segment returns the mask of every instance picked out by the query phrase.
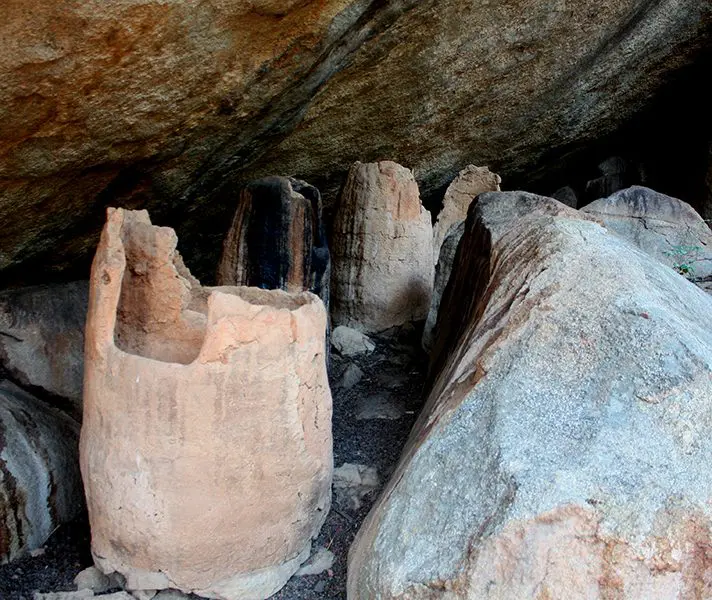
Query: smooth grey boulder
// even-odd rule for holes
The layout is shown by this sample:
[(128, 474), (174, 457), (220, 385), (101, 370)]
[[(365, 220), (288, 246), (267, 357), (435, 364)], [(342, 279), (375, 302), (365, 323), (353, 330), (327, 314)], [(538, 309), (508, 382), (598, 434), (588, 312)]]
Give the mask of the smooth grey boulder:
[(609, 231), (627, 240), (661, 262), (669, 266), (706, 291), (712, 294), (712, 230), (697, 212), (688, 203), (641, 186), (633, 186), (591, 203), (581, 209), (585, 213), (595, 217), (601, 221)]
[(78, 454), (79, 425), (72, 418), (42, 402), (6, 380), (0, 380), (0, 562), (8, 562), (42, 546), (57, 526), (78, 516), (84, 507), (82, 483), (79, 471)]
[(88, 281), (77, 281), (71, 283), (13, 289), (0, 292), (0, 375), (9, 378), (22, 387), (33, 391), (52, 404), (64, 409), (78, 419), (81, 415), (83, 375), (84, 331), (88, 301)]
[(361, 528), (348, 555), (348, 600), (489, 600), (550, 598), (573, 600), (609, 598), (670, 600), (712, 597), (712, 469), (712, 321), (712, 298), (667, 267), (583, 214), (551, 199), (520, 192), (483, 194), (471, 207), (450, 284), (441, 304), (449, 316), (433, 350), (434, 379), (424, 408), (409, 439), (397, 468)]

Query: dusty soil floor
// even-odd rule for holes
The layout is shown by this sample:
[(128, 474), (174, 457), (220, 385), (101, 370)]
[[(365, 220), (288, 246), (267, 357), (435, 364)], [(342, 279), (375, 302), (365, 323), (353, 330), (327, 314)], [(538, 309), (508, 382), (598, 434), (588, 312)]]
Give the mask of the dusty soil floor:
[(28, 556), (5, 565), (0, 565), (0, 600), (32, 600), (34, 591), (66, 591), (75, 590), (73, 579), (79, 571), (92, 564), (89, 546), (90, 538), (88, 523), (85, 517), (74, 522), (60, 526), (52, 535), (45, 545), (45, 553), (37, 557)]
[[(366, 465), (377, 469), (381, 487), (393, 471), (421, 405), (427, 362), (420, 348), (421, 328), (406, 327), (383, 336), (371, 336), (377, 346), (373, 353), (350, 359), (331, 354), (330, 377), (334, 406), (333, 418), (334, 464), (336, 469), (345, 463)], [(79, 571), (92, 564), (89, 549), (89, 529), (85, 518), (61, 527), (49, 539), (41, 556), (24, 558), (7, 565), (0, 565), (0, 600), (32, 600), (34, 592), (74, 591), (73, 579)], [(294, 577), (272, 598), (282, 600), (344, 600), (346, 596), (346, 573), (348, 549), (378, 493), (378, 489), (364, 497), (358, 509), (347, 499), (335, 494), (332, 498), (332, 507), (319, 536), (312, 545), (314, 550), (320, 547), (328, 548), (336, 556), (332, 568), (318, 575)], [(348, 390), (340, 386), (343, 375), (350, 363), (356, 363), (363, 372), (361, 380)]]

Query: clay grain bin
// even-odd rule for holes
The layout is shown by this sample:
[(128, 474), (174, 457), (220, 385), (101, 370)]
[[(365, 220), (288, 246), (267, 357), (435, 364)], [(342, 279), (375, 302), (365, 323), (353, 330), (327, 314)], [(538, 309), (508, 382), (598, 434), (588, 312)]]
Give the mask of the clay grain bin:
[(242, 287), (202, 288), (186, 269), (176, 249), (177, 238), (172, 229), (152, 226), (147, 213), (110, 209), (93, 265), (86, 335), (85, 402), (80, 454), (92, 532), (92, 550), (96, 564), (105, 572), (120, 572), (129, 590), (174, 588), (208, 597), (241, 600), (265, 598), (277, 591), (309, 555), (310, 541), (317, 534), (329, 509), (332, 465), (331, 402), (324, 358), (326, 315), (322, 302), (311, 293), (293, 294)]

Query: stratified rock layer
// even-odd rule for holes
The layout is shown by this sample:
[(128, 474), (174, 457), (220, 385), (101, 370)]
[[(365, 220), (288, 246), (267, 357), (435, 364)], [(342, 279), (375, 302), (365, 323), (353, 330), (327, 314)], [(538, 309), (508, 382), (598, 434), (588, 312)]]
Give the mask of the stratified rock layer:
[(447, 189), (444, 197), (442, 210), (438, 215), (434, 228), (434, 241), (433, 245), (434, 259), (434, 265), (438, 262), (441, 247), (447, 234), (453, 226), (465, 220), (468, 208), (470, 204), (478, 194), (488, 191), (500, 191), (501, 176), (491, 172), (488, 167), (477, 167), (473, 165), (469, 165), (460, 172)]
[(222, 256), (217, 276), (217, 284), (259, 287), (265, 289), (282, 289), (292, 293), (310, 291), (319, 296), (328, 309), (329, 297), (330, 258), (323, 225), (321, 198), (319, 191), (305, 182), (293, 178), (273, 176), (252, 182), (241, 192), (233, 222), (224, 243)]
[(674, 272), (582, 214), (550, 199), (523, 193), (486, 193), (472, 206), (442, 308), (450, 317), (436, 344), (434, 384), (395, 473), (371, 511), (349, 552), (348, 600), (391, 600), (583, 599), (690, 600), (712, 596), (712, 470), (711, 406), (712, 382), (712, 298)]
[(433, 282), (432, 245), (432, 228), (430, 214), (421, 204), (418, 187), (411, 171), (391, 161), (382, 161), (378, 163), (355, 163), (351, 169), (341, 197), (333, 228), (333, 313), (334, 325), (342, 325), (369, 332), (377, 332), (411, 321), (425, 318), (429, 306)]
[(671, 267), (706, 291), (712, 294), (712, 231), (699, 214), (687, 203), (644, 187), (634, 186), (605, 198), (594, 201), (580, 210), (597, 218), (612, 232), (630, 242), (661, 262)]
[(75, 258), (91, 256), (107, 205), (145, 206), (181, 228), (182, 242), (201, 248), (206, 272), (212, 272), (220, 250), (205, 230), (223, 229), (234, 207), (218, 201), (223, 191), (273, 173), (294, 173), (316, 184), (333, 199), (351, 163), (391, 156), (415, 169), (424, 194), (442, 187), (467, 163), (490, 164), (502, 174), (535, 175), (571, 148), (602, 137), (632, 117), (679, 68), (692, 62), (712, 39), (712, 4), (698, 0), (609, 0), (592, 5), (588, 0), (509, 0), (484, 5), (463, 0), (321, 1), (236, 0), (223, 2), (145, 0), (138, 2), (8, 0), (2, 6), (0, 72), (0, 272), (20, 279), (30, 275), (23, 264), (45, 272), (73, 266)]
[(83, 509), (82, 488), (78, 462), (78, 448), (79, 426), (76, 421), (25, 392), (7, 380), (0, 380), (0, 563), (12, 560), (27, 552), (41, 547), (57, 526), (78, 516)]
[(92, 269), (85, 358), (85, 407), (81, 441), (81, 461), (92, 532), (92, 549), (96, 564), (106, 573), (117, 571), (125, 577), (128, 590), (176, 589), (225, 600), (264, 599), (277, 591), (309, 556), (311, 538), (317, 534), (329, 509), (332, 467), (331, 400), (325, 365), (326, 311), (317, 296), (239, 287), (203, 288), (186, 270), (176, 250), (177, 237), (171, 229), (151, 226), (147, 213), (110, 209)]
[(75, 417), (80, 418), (83, 380), (84, 331), (88, 298), (88, 282), (81, 281), (65, 284), (39, 286), (0, 292), (0, 372), (26, 389), (32, 389), (42, 393), (42, 398), (68, 410)]

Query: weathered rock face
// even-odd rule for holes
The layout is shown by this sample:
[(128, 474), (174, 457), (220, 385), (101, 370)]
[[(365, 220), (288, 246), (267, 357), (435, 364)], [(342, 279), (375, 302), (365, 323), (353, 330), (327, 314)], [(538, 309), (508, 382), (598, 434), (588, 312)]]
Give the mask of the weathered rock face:
[(500, 191), (501, 176), (491, 172), (487, 167), (477, 167), (469, 164), (465, 169), (461, 171), (446, 191), (443, 202), (443, 206), (434, 227), (434, 241), (433, 245), (434, 259), (434, 265), (438, 262), (441, 247), (452, 226), (465, 220), (468, 208), (470, 204), (478, 194), (488, 191)]
[[(271, 173), (292, 173), (335, 190), (352, 161), (391, 156), (415, 168), (424, 191), (442, 186), (470, 161), (493, 165), (502, 175), (531, 173), (571, 147), (606, 134), (640, 108), (675, 69), (692, 61), (710, 41), (711, 5), (697, 0), (611, 0), (593, 5), (587, 1), (516, 0), (485, 5), (461, 0), (398, 0), (386, 3), (363, 0), (182, 2), (25, 2), (5, 2), (1, 27), (0, 88), (0, 273), (22, 279), (21, 264), (33, 264), (45, 270), (70, 267), (75, 256), (90, 256), (107, 205), (145, 206), (193, 234), (193, 243), (217, 241), (225, 229), (205, 240), (206, 223), (223, 223), (233, 206), (214, 206), (222, 187), (238, 185)], [(209, 264), (212, 271), (219, 249), (216, 243)]]
[(432, 229), (430, 213), (422, 207), (416, 182), (411, 171), (390, 161), (365, 164), (356, 162), (351, 169), (341, 197), (333, 228), (333, 307), (332, 314), (335, 325), (342, 325), (369, 332), (377, 332), (411, 321), (425, 318), (429, 306), (433, 282), (432, 245)]
[(578, 199), (577, 195), (575, 191), (572, 187), (568, 186), (563, 186), (555, 191), (551, 197), (566, 205), (573, 208), (577, 208), (578, 204)]
[(86, 340), (84, 419), (81, 438), (81, 463), (92, 531), (92, 548), (96, 564), (106, 573), (116, 571), (125, 576), (128, 590), (173, 588), (226, 600), (264, 599), (278, 590), (309, 556), (310, 542), (319, 530), (329, 508), (332, 467), (331, 400), (324, 360), (326, 315), (322, 302), (311, 293), (291, 295), (281, 291), (239, 287), (203, 288), (186, 270), (176, 250), (177, 237), (171, 229), (152, 226), (145, 211), (134, 212), (111, 209), (92, 269)]
[(706, 291), (712, 292), (712, 231), (696, 211), (687, 203), (644, 187), (634, 186), (602, 199), (597, 200), (580, 210), (601, 220), (610, 231), (629, 241), (661, 262), (670, 266)]
[(422, 347), (428, 353), (432, 348), (436, 331), (436, 326), (442, 297), (450, 278), (457, 250), (465, 228), (464, 220), (450, 227), (441, 246), (439, 259), (435, 269), (434, 286), (431, 302), (423, 332)]
[[(240, 146), (266, 143), (275, 127), (284, 127), (359, 40), (359, 31), (350, 32), (361, 10), (342, 12), (351, 4), (345, 0), (319, 2), (259, 0), (208, 4), (198, 1), (101, 3), (66, 0), (54, 4), (14, 2), (6, 4), (0, 34), (5, 50), (0, 60), (0, 177), (0, 221), (4, 226), (0, 257), (0, 270), (38, 254), (48, 258), (63, 248), (53, 262), (90, 250), (96, 238), (86, 238), (86, 228), (100, 227), (104, 207), (116, 199), (132, 206), (147, 204), (169, 214), (192, 203), (179, 201), (192, 185), (213, 191), (219, 186), (210, 171), (217, 168), (221, 180), (234, 169), (226, 164), (240, 161)], [(54, 243), (59, 240), (75, 239), (72, 245)], [(343, 48), (332, 48), (336, 42), (346, 42)]]
[(79, 515), (83, 507), (82, 488), (78, 462), (78, 448), (79, 426), (77, 422), (22, 390), (7, 380), (0, 380), (0, 562), (6, 562), (42, 546), (57, 525), (71, 520)]
[(321, 298), (328, 310), (329, 300), (330, 257), (323, 224), (321, 197), (319, 191), (305, 182), (289, 177), (269, 177), (251, 183), (242, 191), (233, 223), (224, 243), (222, 256), (217, 275), (217, 284), (248, 286), (266, 289), (282, 289), (292, 293), (310, 290)]
[(82, 281), (60, 285), (40, 286), (0, 292), (0, 371), (25, 389), (37, 389), (41, 391), (45, 400), (51, 400), (77, 418), (81, 417), (81, 404), (83, 380), (84, 331), (88, 297), (88, 282)]
[(556, 3), (528, 0), (483, 4), (454, 0), (389, 2), (388, 10), (400, 13), (391, 27), (361, 46), (348, 67), (333, 76), (310, 105), (298, 128), (262, 157), (254, 170), (279, 168), (317, 182), (316, 175), (337, 172), (347, 162), (389, 156), (414, 168), (423, 194), (447, 184), (466, 163), (487, 164), (505, 178), (522, 173), (531, 179), (571, 148), (568, 143), (584, 144), (625, 121), (646, 102), (666, 72), (691, 59), (712, 40), (712, 7), (696, 0), (667, 0), (654, 4), (631, 0), (612, 0), (594, 6), (586, 0)]
[(619, 598), (668, 600), (711, 596), (712, 558), (707, 551), (712, 523), (712, 440), (707, 432), (711, 424), (712, 298), (665, 266), (581, 214), (547, 198), (516, 192), (483, 194), (471, 209), (443, 306), (451, 325), (436, 360), (441, 366), (423, 412), (412, 433), (398, 468), (359, 532), (349, 555), (349, 599), (400, 599)]
[(705, 181), (707, 190), (707, 200), (703, 210), (703, 216), (708, 222), (712, 221), (712, 143), (710, 143), (709, 152), (709, 164)]
[(600, 176), (587, 182), (585, 189), (586, 195), (590, 198), (596, 199), (609, 196), (618, 191), (630, 185), (629, 180), (631, 176), (630, 172), (633, 167), (624, 158), (617, 156), (612, 156), (601, 162), (598, 166)]

